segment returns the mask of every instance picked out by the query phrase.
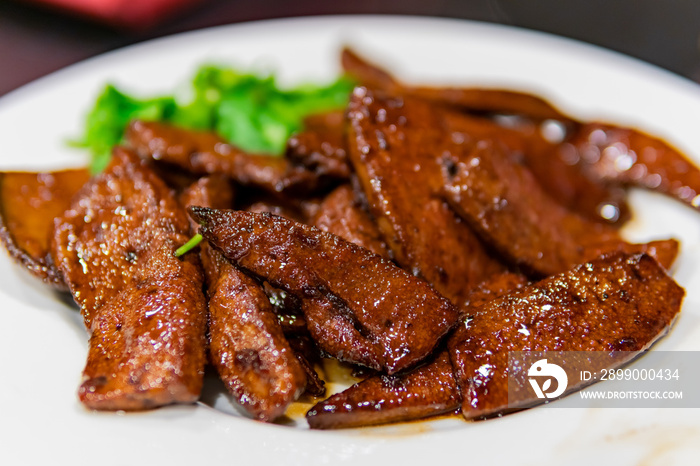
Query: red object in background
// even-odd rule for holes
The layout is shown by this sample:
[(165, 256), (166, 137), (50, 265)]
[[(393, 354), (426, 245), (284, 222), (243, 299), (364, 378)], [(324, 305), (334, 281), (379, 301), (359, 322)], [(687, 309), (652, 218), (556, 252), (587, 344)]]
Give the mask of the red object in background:
[(40, 4), (51, 8), (63, 10), (121, 28), (132, 29), (147, 29), (167, 19), (186, 6), (201, 2), (203, 0), (24, 0), (28, 2)]

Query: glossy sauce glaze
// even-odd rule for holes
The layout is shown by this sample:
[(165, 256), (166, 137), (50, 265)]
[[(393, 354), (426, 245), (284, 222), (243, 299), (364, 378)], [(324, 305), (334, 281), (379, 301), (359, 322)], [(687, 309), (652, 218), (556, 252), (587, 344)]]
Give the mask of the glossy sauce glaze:
[(631, 252), (650, 252), (668, 269), (677, 256), (678, 244), (676, 240), (655, 241), (646, 245), (632, 245), (623, 240), (617, 229), (603, 223), (591, 221), (565, 208), (546, 194), (529, 170), (511, 160), (497, 142), (483, 141), (469, 151), (462, 145), (455, 146), (443, 159), (444, 195), (452, 207), (481, 237), (484, 241), (492, 245), (504, 258), (536, 276), (546, 276), (565, 271), (576, 265), (595, 258), (605, 253), (620, 250)]
[(55, 266), (50, 247), (54, 224), (54, 219), (62, 215), (69, 207), (73, 197), (89, 179), (90, 175), (87, 169), (76, 169), (41, 173), (7, 172), (0, 173), (0, 238), (10, 254), (31, 273), (59, 290), (68, 290), (61, 274)]
[(126, 137), (130, 143), (141, 156), (172, 164), (198, 175), (213, 174), (225, 174), (242, 185), (258, 187), (272, 193), (308, 192), (317, 189), (320, 181), (315, 174), (303, 168), (293, 166), (288, 159), (265, 155), (248, 154), (229, 144), (213, 132), (187, 130), (164, 123), (154, 122), (134, 121), (127, 129)]
[(666, 273), (655, 260), (645, 254), (631, 255), (616, 253), (579, 265), (564, 273), (552, 276), (514, 292), (465, 310), (467, 315), (450, 338), (448, 347), (462, 396), (462, 414), (468, 419), (485, 417), (504, 412), (508, 407), (508, 354), (514, 351), (640, 351), (647, 348), (667, 331), (677, 316), (685, 293)]
[(410, 275), (386, 260), (338, 237), (280, 217), (236, 211), (220, 211), (193, 207), (188, 211), (200, 225), (200, 233), (227, 257), (241, 267), (296, 296), (301, 301), (310, 332), (322, 349), (339, 359), (394, 373), (416, 364), (426, 357), (455, 322), (457, 312), (453, 305), (422, 280)]
[(664, 141), (634, 129), (599, 123), (584, 124), (569, 142), (561, 147), (559, 156), (570, 164), (578, 166), (580, 170), (592, 177), (628, 186), (634, 186), (666, 194), (696, 209), (700, 209), (700, 170), (679, 151)]
[(460, 397), (447, 352), (444, 350), (425, 364), (405, 374), (397, 375), (380, 375), (372, 376), (314, 405), (305, 415), (311, 429), (343, 428), (383, 424), (430, 417), (454, 411), (460, 407)]
[(330, 176), (342, 180), (348, 179), (353, 171), (347, 159), (346, 133), (344, 112), (332, 112), (322, 114), (312, 115), (304, 119), (304, 130), (291, 136), (287, 144), (286, 156), (289, 160), (302, 165), (320, 176)]
[(441, 160), (443, 152), (450, 149), (452, 143), (444, 138), (440, 115), (430, 111), (432, 107), (422, 101), (377, 95), (366, 88), (356, 88), (350, 100), (348, 117), (350, 128), (350, 158), (354, 166), (361, 186), (368, 200), (370, 212), (399, 265), (431, 283), (440, 293), (455, 303), (461, 303), (472, 288), (494, 273), (504, 270), (503, 265), (486, 251), (482, 243), (469, 226), (458, 217), (440, 197), (443, 182)]
[(206, 303), (202, 292), (203, 278), (196, 255), (177, 260), (172, 253), (187, 239), (189, 224), (184, 210), (177, 201), (173, 192), (132, 152), (118, 148), (106, 171), (90, 180), (74, 198), (70, 207), (57, 222), (52, 245), (52, 253), (76, 302), (80, 305), (85, 324), (91, 334), (88, 357), (79, 394), (81, 401), (90, 408), (109, 410), (139, 410), (172, 403), (194, 402), (200, 395), (205, 359)]
[[(286, 339), (282, 329), (268, 297), (259, 283), (234, 266), (216, 250), (205, 242), (201, 246), (200, 254), (207, 278), (209, 321), (208, 330), (210, 359), (229, 392), (253, 418), (265, 421), (275, 420), (284, 414), (289, 404), (298, 398), (304, 390), (307, 382), (305, 372)], [(231, 206), (233, 196), (229, 184), (220, 179), (202, 178), (183, 193), (184, 205), (195, 205), (221, 208)]]

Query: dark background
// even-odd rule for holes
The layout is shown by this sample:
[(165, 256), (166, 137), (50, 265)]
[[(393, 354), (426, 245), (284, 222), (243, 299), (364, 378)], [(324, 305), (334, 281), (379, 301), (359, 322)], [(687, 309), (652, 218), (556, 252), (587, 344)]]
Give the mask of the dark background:
[(342, 2), (299, 0), (205, 0), (150, 29), (138, 31), (119, 29), (21, 2), (22, 1), (0, 1), (0, 96), (30, 81), (70, 64), (101, 53), (155, 37), (211, 26), (271, 18), (332, 14), (403, 14), (461, 18), (505, 24), (544, 31), (574, 38), (622, 52), (658, 65), (700, 83), (700, 2), (693, 0), (591, 0), (581, 1), (551, 0), (476, 0), (470, 1), (448, 0), (358, 0)]

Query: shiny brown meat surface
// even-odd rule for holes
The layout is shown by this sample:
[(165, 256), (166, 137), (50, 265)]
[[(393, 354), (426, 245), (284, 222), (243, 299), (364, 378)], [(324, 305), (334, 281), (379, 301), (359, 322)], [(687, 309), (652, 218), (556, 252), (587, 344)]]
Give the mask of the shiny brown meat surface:
[(384, 97), (364, 88), (356, 88), (351, 97), (349, 108), (350, 131), (349, 138), (349, 153), (364, 192), (367, 196), (371, 213), (398, 263), (407, 270), (426, 279), (441, 293), (456, 304), (462, 302), (471, 288), (495, 273), (502, 271), (504, 267), (487, 253), (478, 237), (440, 198), (443, 183), (441, 162), (445, 154), (458, 149), (463, 143), (446, 138), (441, 114), (434, 111), (433, 106), (423, 100)]
[(170, 238), (172, 242), (182, 244), (187, 241), (188, 218), (170, 190), (133, 152), (117, 147), (109, 168), (86, 184), (74, 198), (70, 208), (56, 224), (52, 246), (56, 263), (63, 274), (89, 328), (94, 314), (123, 288), (132, 278), (136, 269), (141, 266), (141, 257), (147, 253), (154, 238), (161, 236)]
[(171, 403), (188, 403), (197, 400), (201, 389), (205, 357), (206, 306), (203, 297), (201, 271), (193, 256), (180, 260), (174, 257), (173, 251), (187, 240), (188, 224), (187, 216), (174, 197), (173, 192), (132, 152), (117, 147), (108, 169), (87, 183), (75, 197), (70, 208), (56, 225), (52, 252), (91, 333), (89, 354), (79, 395), (82, 402), (92, 409), (123, 410), (144, 409)]
[(376, 375), (354, 385), (349, 388), (318, 403), (308, 411), (306, 418), (312, 429), (326, 429), (365, 426), (417, 419), (454, 411), (460, 407), (460, 398), (447, 351), (442, 350), (434, 360), (407, 373), (396, 375)]
[[(320, 363), (320, 356), (319, 351), (310, 336), (307, 327), (307, 323), (302, 312), (302, 303), (294, 295), (265, 283), (264, 289), (273, 307), (286, 339), (297, 356), (301, 365), (305, 372), (307, 380), (306, 393), (312, 396), (323, 396), (325, 392), (324, 382), (314, 368), (314, 363)], [(309, 216), (301, 202), (298, 206), (284, 205), (267, 201), (257, 201), (245, 207), (246, 211), (257, 213), (269, 213), (306, 224)]]
[(376, 225), (358, 203), (353, 188), (348, 185), (342, 185), (334, 190), (322, 201), (316, 214), (311, 220), (310, 224), (322, 230), (339, 236), (385, 258), (389, 258), (390, 256), (386, 243), (384, 242)]
[[(387, 72), (363, 59), (350, 50), (346, 48), (341, 56), (344, 69), (368, 87), (387, 91), (393, 94), (418, 97), (439, 105), (451, 107), (455, 112), (445, 112), (446, 127), (451, 134), (445, 135), (454, 139), (497, 139), (504, 142), (511, 151), (518, 152), (546, 190), (560, 203), (592, 219), (609, 223), (621, 223), (629, 219), (630, 213), (625, 201), (626, 193), (621, 187), (592, 177), (557, 155), (559, 145), (545, 140), (540, 133), (551, 121), (541, 122), (542, 119), (556, 119), (561, 130), (567, 133), (577, 127), (578, 123), (565, 116), (545, 101), (532, 95), (509, 91), (461, 88), (413, 88), (400, 83)], [(526, 118), (517, 118), (521, 123), (517, 129), (507, 125), (497, 124), (493, 119), (468, 117), (464, 111), (519, 114)]]
[[(318, 373), (316, 369), (323, 364), (322, 357), (322, 352), (311, 336), (302, 309), (302, 303), (294, 296), (282, 290), (270, 286), (264, 288), (272, 304), (285, 337), (298, 359), (306, 374), (307, 382), (305, 394), (320, 398), (326, 394), (325, 382)], [(280, 302), (277, 297), (284, 296), (284, 300)], [(275, 290), (271, 295), (270, 290)]]
[(60, 171), (36, 173), (20, 172), (0, 172), (0, 238), (11, 256), (22, 265), (33, 275), (60, 290), (66, 290), (67, 287), (51, 256), (50, 246), (54, 225), (54, 219), (62, 215), (69, 207), (72, 198), (88, 180), (90, 175), (86, 168)]
[(622, 240), (617, 229), (597, 222), (590, 221), (579, 215), (569, 211), (547, 195), (527, 168), (511, 160), (497, 142), (481, 141), (472, 151), (454, 151), (443, 158), (443, 174), (445, 181), (445, 197), (458, 214), (474, 228), (486, 242), (490, 244), (513, 264), (517, 265), (536, 275), (545, 276), (568, 270), (572, 266), (597, 257), (603, 253), (620, 250), (631, 252), (649, 251), (668, 268), (675, 258), (679, 246), (676, 240), (659, 241), (644, 245), (631, 245)]
[(258, 187), (272, 193), (309, 192), (317, 188), (320, 181), (315, 174), (301, 167), (294, 166), (286, 159), (272, 156), (248, 154), (229, 144), (213, 132), (190, 130), (159, 122), (134, 121), (128, 126), (125, 137), (141, 156), (151, 158), (176, 165), (195, 174), (224, 174), (242, 185)]
[(181, 244), (157, 238), (150, 243), (149, 251), (139, 258), (140, 265), (126, 285), (95, 314), (92, 321), (88, 358), (79, 392), (80, 401), (90, 408), (100, 410), (141, 410), (174, 403), (194, 403), (200, 396), (206, 359), (205, 352), (206, 304), (201, 290), (203, 285), (199, 266), (194, 261), (174, 259), (173, 252)]
[(391, 263), (339, 237), (280, 217), (236, 211), (219, 211), (201, 208), (190, 208), (190, 214), (201, 225), (200, 233), (228, 258), (252, 273), (297, 296), (302, 302), (310, 333), (322, 349), (339, 359), (394, 373), (418, 363), (429, 354), (454, 323), (457, 316), (456, 309), (422, 280), (408, 274)]
[[(297, 357), (306, 374), (307, 384), (305, 393), (317, 397), (324, 396), (326, 391), (324, 383), (313, 366), (321, 360), (319, 351), (309, 334), (306, 320), (303, 315), (301, 301), (291, 294), (265, 283), (264, 289), (269, 298), (287, 340)], [(267, 201), (257, 201), (246, 207), (247, 211), (257, 213), (269, 213), (306, 224), (310, 215), (307, 207), (311, 204), (315, 205), (309, 211), (316, 212), (316, 202), (312, 200), (306, 200), (295, 205), (281, 205)]]
[(524, 162), (542, 187), (551, 197), (566, 208), (582, 215), (591, 220), (622, 227), (633, 216), (627, 201), (627, 190), (618, 184), (592, 178), (577, 166), (568, 163), (557, 155), (561, 148), (560, 144), (553, 145), (541, 142), (537, 136), (530, 136), (527, 140), (536, 142), (523, 153)]
[(558, 119), (567, 120), (568, 118), (548, 102), (534, 95), (510, 90), (481, 88), (417, 87), (408, 86), (395, 79), (391, 74), (361, 57), (352, 50), (346, 48), (342, 51), (341, 62), (344, 71), (359, 81), (362, 85), (398, 94), (408, 95), (464, 108), (468, 110), (480, 112), (519, 114), (538, 119)]
[[(442, 414), (460, 409), (461, 401), (447, 349), (438, 352), (434, 359), (411, 371), (391, 376), (375, 375), (315, 405), (307, 414), (307, 420), (312, 428), (326, 429), (331, 428), (342, 428), (413, 420)], [(467, 311), (473, 306), (480, 306), (527, 284), (527, 279), (522, 275), (510, 272), (505, 272), (493, 276), (473, 290), (469, 295)]]
[(319, 175), (324, 175), (340, 179), (347, 179), (353, 171), (348, 162), (345, 137), (345, 121), (343, 112), (332, 112), (308, 116), (304, 121), (304, 130), (291, 136), (287, 144), (287, 158), (298, 164), (303, 165)]
[[(229, 208), (233, 205), (234, 197), (234, 190), (227, 178), (220, 175), (213, 175), (200, 178), (185, 188), (179, 196), (179, 200), (182, 206), (186, 208), (190, 206), (202, 206), (218, 208)], [(220, 268), (225, 266), (226, 259), (221, 257), (219, 253), (211, 248), (206, 242), (200, 242), (199, 247), (199, 255), (205, 275), (205, 281), (208, 287), (219, 278)], [(190, 235), (197, 234), (198, 224), (188, 215), (190, 226)]]
[(394, 76), (384, 69), (362, 57), (357, 53), (348, 47), (344, 47), (341, 53), (340, 59), (342, 68), (344, 72), (352, 77), (362, 85), (372, 88), (392, 92), (400, 90), (404, 88)]
[(210, 347), (211, 359), (228, 390), (251, 415), (260, 420), (273, 420), (284, 414), (289, 403), (297, 399), (306, 388), (306, 373), (286, 339), (268, 298), (258, 283), (223, 258), (218, 273), (218, 279), (209, 285), (210, 335)]
[(295, 296), (271, 285), (267, 282), (262, 285), (275, 313), (284, 334), (290, 346), (295, 353), (306, 374), (307, 380), (306, 393), (312, 396), (319, 397), (325, 395), (325, 383), (316, 372), (315, 365), (321, 363), (321, 353), (309, 333), (306, 320), (302, 311), (302, 302)]
[(573, 165), (559, 155), (563, 144), (547, 140), (544, 135), (549, 124), (557, 127), (552, 131), (563, 131), (562, 137), (566, 138), (571, 131), (567, 131), (559, 124), (553, 122), (541, 123), (519, 118), (505, 126), (491, 119), (455, 112), (443, 112), (446, 130), (446, 137), (476, 143), (482, 140), (498, 141), (513, 159), (527, 166), (541, 186), (552, 198), (565, 207), (593, 220), (600, 222), (621, 225), (632, 216), (626, 201), (627, 193), (623, 186), (603, 180), (594, 179), (577, 165)]
[(679, 151), (663, 141), (633, 129), (597, 123), (583, 125), (572, 140), (561, 148), (560, 156), (595, 178), (624, 185), (639, 187), (666, 194), (696, 209), (700, 208), (700, 169)]
[[(254, 418), (270, 422), (284, 414), (288, 405), (298, 397), (307, 385), (305, 372), (286, 339), (268, 298), (259, 283), (238, 269), (205, 241), (200, 252), (206, 273), (208, 286), (209, 330), (209, 347), (210, 359), (227, 389), (241, 406)], [(203, 178), (184, 192), (187, 205), (222, 207), (231, 206), (232, 192), (226, 191), (220, 180)]]
[(462, 414), (468, 419), (490, 416), (503, 411), (508, 406), (508, 353), (514, 351), (637, 351), (645, 349), (666, 332), (679, 312), (684, 292), (650, 256), (644, 254), (628, 255), (618, 253), (577, 266), (567, 272), (553, 276), (470, 310), (470, 314), (449, 340), (450, 355), (463, 399)]

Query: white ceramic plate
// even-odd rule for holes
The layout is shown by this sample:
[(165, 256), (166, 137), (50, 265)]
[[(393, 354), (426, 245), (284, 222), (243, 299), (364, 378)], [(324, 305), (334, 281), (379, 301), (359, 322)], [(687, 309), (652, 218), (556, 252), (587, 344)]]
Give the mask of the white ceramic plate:
[[(200, 405), (166, 408), (137, 415), (86, 412), (75, 396), (87, 350), (87, 336), (77, 312), (5, 258), (0, 258), (0, 464), (234, 464), (305, 464), (378, 463), (411, 464), (446, 461), (473, 464), (582, 464), (594, 461), (619, 464), (696, 464), (700, 434), (699, 410), (535, 409), (491, 421), (468, 423), (455, 419), (334, 432), (312, 432), (303, 428), (261, 424)], [(320, 17), (235, 25), (185, 34), (134, 46), (75, 65), (31, 84), (0, 99), (0, 169), (42, 169), (83, 165), (87, 157), (65, 146), (64, 140), (78, 134), (84, 112), (107, 80), (142, 95), (168, 91), (188, 79), (198, 63), (215, 60), (244, 68), (275, 69), (289, 82), (331, 79), (338, 71), (337, 53), (341, 44), (348, 43), (409, 81), (508, 87), (540, 93), (573, 115), (634, 125), (665, 138), (700, 160), (700, 87), (671, 74), (623, 56), (559, 38), (503, 27), (463, 21), (398, 17)], [(626, 232), (635, 240), (676, 235), (684, 245), (674, 277), (688, 290), (681, 318), (669, 336), (654, 348), (669, 350), (700, 350), (700, 214), (657, 196), (635, 192), (632, 199), (636, 217)]]

